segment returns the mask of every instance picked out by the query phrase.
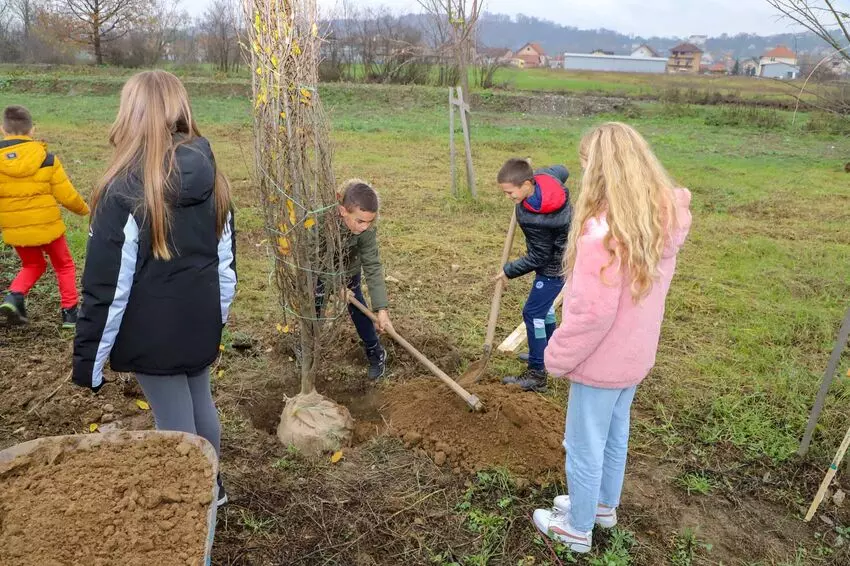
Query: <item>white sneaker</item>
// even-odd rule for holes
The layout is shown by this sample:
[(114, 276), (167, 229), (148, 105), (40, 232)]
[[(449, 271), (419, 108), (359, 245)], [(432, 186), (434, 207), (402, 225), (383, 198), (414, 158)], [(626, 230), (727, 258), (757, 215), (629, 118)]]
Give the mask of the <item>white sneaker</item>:
[(582, 554), (587, 553), (591, 550), (592, 542), (592, 532), (582, 533), (576, 530), (569, 525), (567, 516), (555, 512), (549, 509), (536, 509), (533, 514), (533, 521), (537, 529), (544, 535), (565, 545), (570, 551)]
[[(616, 509), (598, 506), (595, 518), (595, 524), (605, 529), (611, 529), (615, 527), (618, 521), (617, 516)], [(562, 495), (556, 497), (553, 502), (555, 510), (564, 515), (568, 516), (570, 512), (571, 506), (569, 495)]]

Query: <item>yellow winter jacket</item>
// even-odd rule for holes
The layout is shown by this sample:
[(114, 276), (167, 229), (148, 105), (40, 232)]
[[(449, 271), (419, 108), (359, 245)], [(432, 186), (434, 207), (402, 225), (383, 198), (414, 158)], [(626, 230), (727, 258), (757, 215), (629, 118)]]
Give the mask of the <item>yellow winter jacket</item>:
[(5, 244), (18, 247), (35, 247), (53, 242), (64, 234), (66, 229), (61, 217), (60, 204), (76, 214), (85, 215), (89, 213), (89, 208), (70, 182), (58, 158), (47, 152), (46, 144), (25, 136), (7, 136), (0, 144), (0, 229)]

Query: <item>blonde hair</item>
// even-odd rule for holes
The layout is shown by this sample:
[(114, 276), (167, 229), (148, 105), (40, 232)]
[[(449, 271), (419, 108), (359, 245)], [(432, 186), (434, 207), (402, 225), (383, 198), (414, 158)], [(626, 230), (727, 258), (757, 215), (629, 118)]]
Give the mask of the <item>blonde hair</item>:
[[(111, 128), (109, 140), (114, 149), (108, 168), (92, 194), (92, 207), (94, 210), (115, 178), (135, 172), (143, 182), (144, 198), (143, 210), (150, 225), (153, 254), (157, 259), (170, 260), (173, 256), (168, 244), (168, 235), (171, 214), (168, 197), (174, 195), (177, 187), (172, 186), (176, 149), (201, 135), (193, 119), (186, 89), (177, 77), (164, 71), (145, 71), (132, 76), (122, 89), (118, 114)], [(217, 236), (221, 237), (231, 208), (230, 186), (226, 178), (216, 167), (214, 191)], [(175, 134), (183, 134), (175, 139)]]
[(654, 154), (645, 139), (635, 130), (626, 124), (610, 122), (596, 128), (583, 137), (580, 147), (580, 157), (584, 171), (580, 193), (578, 197), (564, 261), (565, 273), (571, 273), (575, 265), (578, 242), (588, 220), (605, 213), (609, 229), (604, 244), (610, 255), (610, 261), (599, 276), (616, 264), (629, 274), (631, 281), (630, 290), (635, 303), (646, 297), (659, 275), (658, 268), (667, 239), (676, 225), (674, 183)]

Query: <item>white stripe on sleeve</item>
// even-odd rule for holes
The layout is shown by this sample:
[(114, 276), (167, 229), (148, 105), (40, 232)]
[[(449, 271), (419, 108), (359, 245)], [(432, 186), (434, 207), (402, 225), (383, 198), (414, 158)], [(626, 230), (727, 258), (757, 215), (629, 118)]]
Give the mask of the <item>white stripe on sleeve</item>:
[(232, 214), (229, 212), (224, 229), (218, 244), (218, 269), (220, 289), (220, 301), (222, 324), (227, 322), (230, 307), (235, 296), (237, 280), (236, 274), (233, 268), (234, 257), (233, 248), (233, 239), (234, 235), (231, 226), (232, 218)]

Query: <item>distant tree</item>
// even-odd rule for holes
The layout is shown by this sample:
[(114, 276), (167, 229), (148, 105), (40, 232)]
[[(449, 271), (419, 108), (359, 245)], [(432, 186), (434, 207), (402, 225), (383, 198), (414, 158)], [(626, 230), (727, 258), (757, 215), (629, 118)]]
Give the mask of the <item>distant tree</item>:
[(96, 63), (100, 65), (104, 63), (105, 48), (108, 43), (121, 38), (128, 34), (134, 25), (148, 14), (149, 4), (147, 0), (60, 0), (60, 9), (77, 20), (81, 25), (81, 30), (73, 28), (75, 32), (80, 31), (80, 36), (71, 38), (84, 43), (90, 47)]
[(736, 58), (732, 71), (732, 75), (737, 76), (741, 75), (741, 67), (740, 60)]
[(35, 22), (37, 11), (39, 6), (36, 0), (7, 0), (6, 5), (3, 11), (9, 10), (20, 23), (23, 37), (25, 43), (29, 40), (31, 30)]
[(205, 13), (200, 23), (204, 36), (204, 44), (207, 60), (215, 64), (219, 70), (226, 73), (238, 65), (239, 58), (241, 57), (238, 38), (240, 22), (240, 12), (234, 0), (214, 0)]

